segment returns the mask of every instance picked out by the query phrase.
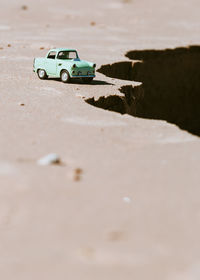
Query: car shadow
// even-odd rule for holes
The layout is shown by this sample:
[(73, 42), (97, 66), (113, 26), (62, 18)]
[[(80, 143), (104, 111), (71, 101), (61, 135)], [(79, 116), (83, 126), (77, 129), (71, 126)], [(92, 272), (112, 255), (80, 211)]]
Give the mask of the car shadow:
[[(74, 79), (70, 81), (69, 84), (73, 84), (88, 85), (114, 85), (113, 83), (105, 82), (107, 81), (97, 80), (93, 80), (93, 81), (89, 83), (85, 83), (83, 82), (79, 79)], [(53, 81), (59, 82), (62, 83), (60, 79), (58, 78), (48, 78), (48, 80)]]

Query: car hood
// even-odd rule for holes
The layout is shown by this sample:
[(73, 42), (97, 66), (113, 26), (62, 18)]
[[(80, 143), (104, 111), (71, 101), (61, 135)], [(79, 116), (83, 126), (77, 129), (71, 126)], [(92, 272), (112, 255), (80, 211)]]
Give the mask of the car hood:
[(74, 59), (75, 60), (67, 61), (66, 64), (70, 65), (68, 64), (72, 65), (76, 64), (76, 67), (81, 67), (79, 68), (88, 67), (92, 67), (93, 65), (93, 63), (86, 61), (82, 60), (78, 60)]

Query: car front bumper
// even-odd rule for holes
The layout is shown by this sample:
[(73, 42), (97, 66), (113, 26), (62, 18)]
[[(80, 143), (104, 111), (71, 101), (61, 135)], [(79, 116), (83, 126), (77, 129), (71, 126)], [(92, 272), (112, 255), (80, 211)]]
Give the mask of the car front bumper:
[(72, 75), (71, 78), (93, 78), (97, 76), (94, 75)]

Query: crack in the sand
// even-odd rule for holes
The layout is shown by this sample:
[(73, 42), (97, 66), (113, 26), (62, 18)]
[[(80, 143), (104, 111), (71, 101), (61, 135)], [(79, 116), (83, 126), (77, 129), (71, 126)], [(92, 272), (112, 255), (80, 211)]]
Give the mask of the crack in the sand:
[(117, 62), (113, 64), (104, 65), (97, 71), (111, 78), (141, 82), (141, 86), (122, 86), (120, 90), (125, 96), (111, 95), (107, 97), (103, 96), (96, 100), (93, 98), (85, 99), (86, 102), (97, 107), (117, 112), (123, 114), (129, 114), (136, 117), (165, 120), (169, 122), (177, 125), (182, 129), (194, 134), (200, 136), (200, 112), (199, 108), (200, 98), (200, 46), (191, 46), (187, 48), (181, 48), (161, 50), (152, 50), (130, 51), (125, 55), (132, 61)]

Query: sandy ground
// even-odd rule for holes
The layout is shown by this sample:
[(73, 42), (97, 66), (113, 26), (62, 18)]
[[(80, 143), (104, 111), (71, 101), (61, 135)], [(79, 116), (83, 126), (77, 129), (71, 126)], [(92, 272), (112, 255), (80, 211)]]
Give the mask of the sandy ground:
[[(153, 0), (71, 1), (57, 0), (26, 1), (16, 0), (8, 1), (0, 0), (0, 94), (0, 256), (0, 275), (3, 280), (18, 279), (22, 280), (42, 279), (133, 280), (195, 280), (200, 279), (200, 246), (199, 242), (200, 230), (200, 206), (199, 202), (200, 146), (199, 138), (164, 121), (146, 120), (99, 109), (84, 102), (84, 98), (115, 94), (119, 94), (119, 87), (130, 82), (110, 78), (97, 73), (96, 82), (90, 85), (78, 83), (66, 84), (54, 80), (40, 81), (32, 71), (33, 58), (44, 56), (50, 47), (72, 47), (78, 49), (81, 58), (97, 63), (97, 68), (106, 63), (127, 60), (124, 56), (127, 51), (137, 49), (162, 49), (195, 44), (200, 44), (199, 1), (173, 0), (165, 1)], [(41, 166), (37, 164), (38, 159), (52, 152), (59, 154), (63, 164), (54, 166)], [(81, 173), (77, 176), (77, 169), (81, 169)]]

